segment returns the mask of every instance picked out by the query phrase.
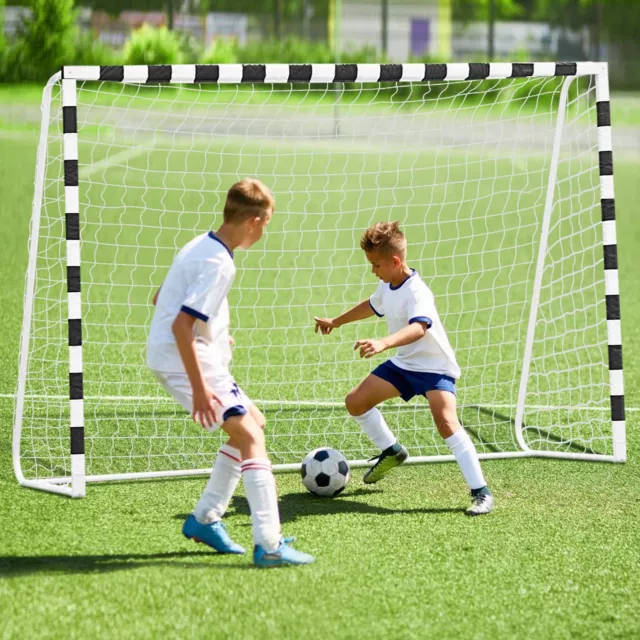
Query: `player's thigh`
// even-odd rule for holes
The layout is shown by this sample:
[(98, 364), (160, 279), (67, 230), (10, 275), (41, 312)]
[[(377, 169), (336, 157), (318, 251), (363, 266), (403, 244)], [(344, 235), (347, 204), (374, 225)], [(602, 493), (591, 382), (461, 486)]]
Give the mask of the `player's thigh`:
[(253, 402), (250, 402), (247, 408), (248, 411), (262, 430), (264, 430), (266, 425), (266, 418)]
[(457, 415), (457, 409), (456, 396), (449, 391), (441, 390), (432, 390), (425, 394), (436, 426), (441, 436), (446, 438), (454, 434), (460, 426)]
[(184, 408), (187, 412), (191, 413), (193, 404), (192, 388), (186, 373), (152, 371), (156, 379), (169, 395)]
[(399, 397), (400, 393), (394, 385), (387, 381), (370, 373), (366, 378), (353, 389), (346, 397), (345, 402), (347, 409), (351, 415), (362, 415), (383, 401), (394, 398)]

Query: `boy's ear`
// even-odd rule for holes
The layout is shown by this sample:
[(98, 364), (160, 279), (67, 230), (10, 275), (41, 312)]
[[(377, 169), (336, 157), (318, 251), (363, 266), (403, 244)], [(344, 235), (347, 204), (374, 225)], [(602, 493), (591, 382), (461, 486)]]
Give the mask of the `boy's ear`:
[(392, 258), (394, 265), (396, 268), (401, 266), (402, 262), (400, 258), (396, 255), (393, 255)]

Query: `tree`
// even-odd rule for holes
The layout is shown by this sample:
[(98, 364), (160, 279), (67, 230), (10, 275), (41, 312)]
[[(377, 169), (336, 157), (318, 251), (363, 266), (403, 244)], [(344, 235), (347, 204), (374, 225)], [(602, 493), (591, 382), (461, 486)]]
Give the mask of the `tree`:
[(495, 19), (511, 19), (523, 15), (525, 9), (521, 0), (453, 0), (452, 5), (452, 14), (453, 20), (464, 23), (478, 21), (488, 21), (491, 8), (490, 3), (493, 2), (495, 15)]
[[(543, 19), (555, 25), (573, 29), (588, 27), (591, 34), (591, 39), (598, 49), (600, 43), (604, 40), (614, 43), (624, 49), (636, 49), (635, 55), (637, 55), (637, 47), (636, 43), (640, 29), (639, 9), (638, 0), (537, 0), (535, 18)], [(598, 55), (600, 51), (594, 51), (593, 54)]]
[(40, 81), (48, 78), (73, 57), (74, 47), (77, 31), (75, 22), (76, 16), (72, 0), (33, 0), (31, 4), (31, 14), (24, 22), (20, 29), (18, 41), (8, 49), (7, 55), (9, 59), (7, 65), (16, 76), (14, 80), (25, 81), (29, 80)]
[(5, 47), (4, 18), (4, 14), (5, 0), (0, 0), (0, 67), (2, 66), (3, 60), (3, 55)]

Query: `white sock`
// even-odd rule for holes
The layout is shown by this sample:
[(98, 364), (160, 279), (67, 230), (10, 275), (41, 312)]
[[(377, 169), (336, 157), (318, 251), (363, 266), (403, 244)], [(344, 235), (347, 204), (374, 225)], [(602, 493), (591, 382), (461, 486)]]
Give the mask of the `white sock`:
[(202, 524), (209, 524), (221, 520), (228, 507), (229, 503), (241, 476), (241, 455), (239, 450), (225, 444), (220, 448), (209, 480), (193, 512), (197, 521)]
[(241, 464), (243, 480), (251, 514), (253, 535), (255, 543), (260, 545), (268, 552), (274, 552), (280, 544), (281, 536), (280, 522), (275, 480), (271, 468), (271, 462), (267, 459), (254, 458), (245, 460)]
[(391, 431), (380, 411), (375, 407), (364, 414), (357, 416), (352, 416), (377, 447), (384, 450), (396, 443), (397, 439)]
[(470, 437), (464, 429), (461, 428), (451, 436), (444, 440), (447, 445), (453, 454), (470, 489), (478, 489), (486, 486), (486, 484), (475, 447)]

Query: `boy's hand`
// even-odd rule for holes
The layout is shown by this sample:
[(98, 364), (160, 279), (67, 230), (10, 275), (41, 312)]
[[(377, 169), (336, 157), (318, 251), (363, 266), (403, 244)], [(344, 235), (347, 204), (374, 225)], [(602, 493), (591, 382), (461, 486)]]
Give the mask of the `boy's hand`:
[(383, 340), (369, 339), (365, 340), (357, 340), (354, 346), (354, 350), (360, 348), (360, 357), (369, 358), (388, 349)]
[(315, 325), (315, 334), (319, 330), (323, 335), (327, 335), (331, 333), (334, 329), (338, 327), (333, 319), (323, 318), (314, 317)]
[(206, 386), (199, 390), (193, 392), (193, 404), (192, 417), (195, 422), (199, 422), (204, 429), (209, 429), (218, 423), (218, 417), (216, 413), (216, 404), (220, 407), (221, 401), (212, 390)]

